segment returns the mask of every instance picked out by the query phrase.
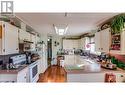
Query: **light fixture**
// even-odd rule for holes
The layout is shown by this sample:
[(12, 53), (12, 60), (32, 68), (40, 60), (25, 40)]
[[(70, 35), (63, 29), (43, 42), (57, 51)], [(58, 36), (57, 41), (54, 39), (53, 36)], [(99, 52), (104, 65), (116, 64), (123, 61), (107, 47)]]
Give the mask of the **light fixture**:
[(68, 27), (68, 25), (55, 25), (57, 26), (53, 25), (57, 34), (59, 35), (63, 35), (66, 34)]
[(50, 41), (49, 37), (48, 40), (49, 41)]

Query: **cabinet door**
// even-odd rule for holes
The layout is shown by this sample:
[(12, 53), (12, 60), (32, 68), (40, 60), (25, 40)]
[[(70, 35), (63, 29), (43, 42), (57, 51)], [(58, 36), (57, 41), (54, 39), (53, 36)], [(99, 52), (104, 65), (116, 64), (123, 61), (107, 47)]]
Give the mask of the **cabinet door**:
[(24, 31), (21, 29), (19, 29), (19, 40), (23, 41), (25, 39), (26, 35), (25, 36), (25, 31)]
[(30, 34), (29, 32), (25, 32), (26, 37), (25, 35), (25, 40), (30, 41), (31, 41)]
[(41, 60), (38, 60), (38, 72), (39, 74), (43, 72), (42, 71), (44, 68)]
[(67, 45), (66, 40), (63, 40), (63, 49), (66, 49), (67, 47)]
[(78, 49), (79, 43), (79, 41), (77, 40), (73, 40), (73, 48)]
[(65, 65), (71, 65), (75, 64), (75, 59), (74, 55), (66, 55), (65, 58)]
[(78, 55), (74, 55), (74, 64), (80, 64), (80, 57)]
[(5, 23), (5, 27), (3, 28), (5, 28), (4, 33), (5, 31), (4, 36), (4, 44), (5, 54), (8, 54), (19, 53), (19, 48), (18, 50), (19, 46), (18, 35), (18, 28), (9, 24), (10, 23)]
[(28, 68), (26, 68), (22, 70), (17, 74), (17, 82), (29, 82), (29, 77)]
[(63, 49), (73, 49), (73, 41), (71, 40), (63, 40)]
[(40, 37), (36, 36), (36, 43), (39, 42), (40, 42)]
[(105, 29), (100, 32), (101, 34), (101, 51), (104, 52), (109, 52), (110, 47), (111, 33), (110, 31), (109, 33), (110, 29), (108, 28), (106, 29)]
[(96, 51), (100, 51), (101, 46), (100, 45), (101, 41), (100, 43), (101, 37), (101, 36), (100, 32), (96, 32), (95, 35), (95, 49)]
[(87, 38), (81, 38), (81, 49), (84, 49), (85, 51), (85, 39)]

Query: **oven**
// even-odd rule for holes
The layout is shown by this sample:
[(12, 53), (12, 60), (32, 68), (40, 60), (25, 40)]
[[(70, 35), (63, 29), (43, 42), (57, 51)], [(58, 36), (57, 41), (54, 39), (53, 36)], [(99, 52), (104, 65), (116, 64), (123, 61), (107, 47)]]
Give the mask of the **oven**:
[(32, 63), (29, 68), (30, 74), (30, 82), (37, 82), (39, 77), (38, 70), (38, 62), (36, 61)]

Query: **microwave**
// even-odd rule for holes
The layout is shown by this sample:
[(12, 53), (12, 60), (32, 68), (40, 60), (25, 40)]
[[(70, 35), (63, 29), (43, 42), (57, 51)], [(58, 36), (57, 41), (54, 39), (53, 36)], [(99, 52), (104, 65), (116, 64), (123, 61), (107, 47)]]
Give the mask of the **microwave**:
[(26, 51), (30, 51), (31, 49), (31, 43), (19, 43), (19, 52), (22, 53)]

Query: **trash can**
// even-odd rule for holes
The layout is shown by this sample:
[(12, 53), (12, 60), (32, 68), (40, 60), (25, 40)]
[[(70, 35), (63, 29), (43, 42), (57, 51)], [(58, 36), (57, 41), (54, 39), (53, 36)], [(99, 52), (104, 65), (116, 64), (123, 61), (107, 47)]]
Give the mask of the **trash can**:
[(60, 66), (64, 67), (64, 60), (60, 60)]

